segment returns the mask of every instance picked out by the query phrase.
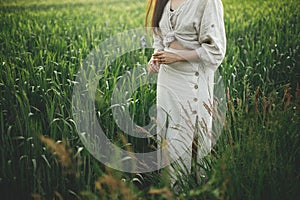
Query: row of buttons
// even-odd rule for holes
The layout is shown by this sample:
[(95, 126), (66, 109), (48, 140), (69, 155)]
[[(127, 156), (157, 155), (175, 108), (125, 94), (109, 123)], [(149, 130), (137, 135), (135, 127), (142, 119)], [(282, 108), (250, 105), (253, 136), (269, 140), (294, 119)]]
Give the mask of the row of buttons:
[[(193, 100), (194, 102), (198, 102), (198, 98), (195, 97)], [(198, 89), (198, 85), (196, 83), (194, 86), (194, 89)], [(191, 112), (193, 113), (191, 114), (197, 114), (197, 111), (195, 110)], [(199, 72), (195, 72), (195, 76), (199, 76)]]

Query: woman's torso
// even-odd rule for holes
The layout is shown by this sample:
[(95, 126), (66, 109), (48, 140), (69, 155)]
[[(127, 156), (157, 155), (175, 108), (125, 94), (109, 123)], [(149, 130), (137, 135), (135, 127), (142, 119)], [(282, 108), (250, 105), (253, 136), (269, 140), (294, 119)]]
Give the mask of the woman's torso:
[[(162, 35), (164, 46), (174, 49), (185, 50), (195, 49), (201, 47), (198, 41), (200, 25), (201, 25), (201, 20), (207, 0), (186, 0), (175, 10), (170, 12), (171, 4), (169, 0), (164, 9), (159, 25), (160, 30)], [(175, 37), (174, 38), (170, 43), (170, 38)], [(168, 36), (171, 35), (171, 37)]]

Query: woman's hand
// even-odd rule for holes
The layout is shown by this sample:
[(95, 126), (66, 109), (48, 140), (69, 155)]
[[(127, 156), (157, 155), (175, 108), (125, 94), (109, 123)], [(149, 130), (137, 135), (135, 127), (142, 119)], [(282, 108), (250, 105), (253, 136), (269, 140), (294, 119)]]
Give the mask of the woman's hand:
[(160, 64), (156, 61), (153, 59), (153, 56), (148, 63), (148, 72), (151, 73), (158, 73), (160, 66)]
[(180, 61), (182, 60), (181, 57), (177, 54), (169, 52), (163, 51), (159, 51), (157, 52), (152, 54), (153, 60), (159, 63), (160, 64), (168, 64)]

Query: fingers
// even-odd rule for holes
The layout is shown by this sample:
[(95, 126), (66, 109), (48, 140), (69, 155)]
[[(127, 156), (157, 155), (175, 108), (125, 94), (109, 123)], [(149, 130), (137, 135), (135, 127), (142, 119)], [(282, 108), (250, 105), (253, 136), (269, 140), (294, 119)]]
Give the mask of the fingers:
[(159, 63), (155, 62), (154, 60), (150, 60), (148, 64), (148, 71), (151, 73), (158, 73), (159, 69), (160, 68)]
[(166, 59), (164, 58), (155, 58), (153, 59), (156, 63), (161, 64), (165, 64), (166, 63)]
[(157, 53), (153, 53), (152, 56), (154, 59), (158, 59), (164, 57), (164, 52), (155, 52)]
[(158, 73), (159, 69), (160, 68), (155, 65), (152, 66), (151, 65), (148, 71), (151, 73)]
[(158, 63), (160, 64), (164, 64), (166, 60), (166, 58), (164, 54), (160, 53), (161, 54), (153, 54), (153, 60)]
[(153, 60), (159, 63), (160, 64), (168, 64), (173, 63), (179, 61), (178, 57), (180, 57), (179, 54), (169, 52), (161, 51), (159, 52), (157, 52), (153, 54), (152, 55)]
[(163, 52), (165, 51), (158, 51), (154, 53), (153, 52), (152, 56), (159, 56), (165, 53)]
[(164, 55), (164, 52), (160, 51), (159, 52), (153, 53), (152, 56), (155, 61), (160, 61), (158, 60), (163, 59)]

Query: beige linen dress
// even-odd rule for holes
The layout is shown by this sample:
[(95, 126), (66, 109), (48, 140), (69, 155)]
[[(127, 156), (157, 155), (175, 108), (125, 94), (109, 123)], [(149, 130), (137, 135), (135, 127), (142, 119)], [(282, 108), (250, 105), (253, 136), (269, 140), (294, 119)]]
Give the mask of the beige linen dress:
[(213, 93), (214, 73), (224, 58), (226, 46), (226, 40), (224, 27), (222, 2), (219, 0), (187, 0), (179, 7), (173, 11), (170, 10), (170, 0), (165, 7), (159, 25), (158, 31), (154, 33), (154, 42), (153, 46), (155, 50), (168, 51), (174, 52), (180, 54), (182, 50), (178, 50), (170, 48), (170, 44), (175, 40), (187, 49), (194, 49), (199, 57), (199, 62), (178, 62), (170, 64), (161, 64), (158, 74), (157, 91), (157, 131), (159, 143), (158, 160), (159, 168), (167, 166), (171, 163), (177, 163), (181, 169), (170, 167), (171, 179), (172, 184), (176, 181), (175, 174), (176, 171), (181, 171), (187, 174), (191, 171), (192, 149), (192, 143), (197, 137), (197, 148), (196, 158), (198, 161), (211, 150), (211, 139), (212, 117), (209, 111), (209, 106), (212, 105), (213, 97)]

